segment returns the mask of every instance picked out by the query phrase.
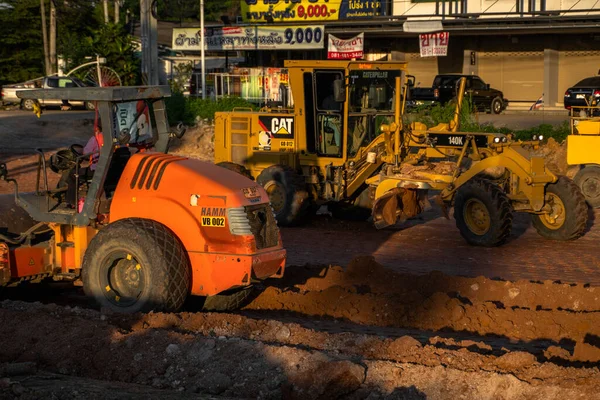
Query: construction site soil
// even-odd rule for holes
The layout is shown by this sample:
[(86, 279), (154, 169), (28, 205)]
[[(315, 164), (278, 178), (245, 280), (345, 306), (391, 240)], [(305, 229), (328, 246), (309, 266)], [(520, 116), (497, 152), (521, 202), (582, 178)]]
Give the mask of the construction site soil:
[[(372, 256), (357, 257), (348, 263), (324, 263), (319, 260), (289, 266), (283, 278), (266, 281), (240, 310), (229, 313), (199, 313), (198, 299), (190, 299), (181, 313), (117, 314), (96, 307), (84, 297), (80, 288), (64, 284), (33, 284), (4, 290), (0, 306), (0, 398), (39, 399), (234, 399), (585, 399), (600, 398), (600, 287), (583, 282), (564, 283), (556, 280), (504, 280), (497, 278), (455, 276), (436, 271), (423, 274), (401, 273), (376, 262)], [(176, 143), (175, 153), (212, 159), (210, 126), (189, 132), (183, 143)], [(8, 161), (11, 172), (28, 163), (16, 155)], [(18, 175), (19, 181), (35, 183), (35, 168)], [(366, 229), (355, 232), (356, 242), (337, 245), (359, 246), (361, 235), (370, 235)], [(559, 166), (561, 145), (549, 143), (558, 147), (549, 154)], [(447, 263), (458, 263), (448, 248)], [(1, 183), (0, 191), (7, 193), (11, 186)], [(396, 264), (404, 263), (399, 252)]]

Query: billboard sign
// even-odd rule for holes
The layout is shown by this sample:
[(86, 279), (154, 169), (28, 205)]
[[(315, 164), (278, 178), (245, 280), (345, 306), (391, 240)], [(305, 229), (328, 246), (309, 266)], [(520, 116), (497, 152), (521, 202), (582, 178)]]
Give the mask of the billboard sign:
[[(324, 25), (307, 25), (305, 26), (240, 26), (209, 28), (205, 28), (205, 50), (211, 51), (230, 50), (301, 50), (320, 49), (324, 48)], [(173, 50), (201, 50), (200, 43), (201, 37), (199, 28), (173, 28), (172, 45)]]
[(363, 58), (364, 54), (363, 50), (364, 48), (364, 32), (352, 38), (346, 40), (337, 38), (336, 36), (329, 34), (328, 39), (328, 59), (358, 59)]
[(330, 21), (365, 18), (369, 18), (377, 16), (385, 15), (385, 8), (386, 0), (241, 0), (241, 9), (243, 21), (248, 23), (263, 22), (297, 22)]

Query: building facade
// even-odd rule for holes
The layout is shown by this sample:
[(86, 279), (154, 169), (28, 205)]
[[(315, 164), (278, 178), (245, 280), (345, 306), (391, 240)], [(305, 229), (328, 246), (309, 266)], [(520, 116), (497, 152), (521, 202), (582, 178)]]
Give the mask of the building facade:
[[(597, 75), (600, 69), (600, 0), (467, 0), (447, 2), (420, 0), (389, 0), (387, 16), (375, 16), (368, 20), (348, 24), (341, 21), (326, 23), (326, 31), (341, 38), (364, 32), (368, 58), (406, 60), (409, 64), (409, 69), (421, 86), (430, 86), (437, 73), (455, 73), (476, 74), (493, 87), (502, 90), (513, 106), (519, 104), (528, 105), (543, 96), (545, 107), (561, 107), (565, 90), (585, 77)], [(427, 30), (429, 25), (449, 33), (447, 56), (421, 57), (419, 46), (419, 30)]]

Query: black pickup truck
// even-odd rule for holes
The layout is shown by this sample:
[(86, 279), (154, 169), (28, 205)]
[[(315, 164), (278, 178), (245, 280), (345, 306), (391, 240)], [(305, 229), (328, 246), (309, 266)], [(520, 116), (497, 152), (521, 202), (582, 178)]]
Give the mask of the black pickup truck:
[(414, 87), (414, 77), (409, 77), (409, 83), (408, 104), (410, 108), (414, 107), (420, 104), (428, 104), (432, 105), (436, 103), (445, 104), (455, 99), (458, 89), (460, 77), (467, 77), (465, 95), (471, 97), (473, 104), (479, 111), (492, 112), (499, 115), (508, 106), (508, 102), (501, 91), (492, 88), (476, 75), (446, 74), (441, 74), (436, 76), (431, 87), (427, 88)]

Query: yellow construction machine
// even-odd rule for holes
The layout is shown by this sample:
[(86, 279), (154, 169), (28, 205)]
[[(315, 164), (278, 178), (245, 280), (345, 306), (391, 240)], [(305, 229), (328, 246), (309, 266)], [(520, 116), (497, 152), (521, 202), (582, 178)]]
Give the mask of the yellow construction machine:
[(215, 114), (215, 163), (257, 180), (268, 194), (280, 225), (292, 225), (301, 221), (326, 203), (335, 217), (373, 219), (375, 227), (381, 229), (417, 215), (430, 207), (428, 191), (437, 192), (436, 200), (448, 218), (448, 210), (453, 207), (457, 226), (463, 237), (473, 245), (496, 246), (504, 242), (511, 230), (513, 212), (532, 213), (532, 222), (540, 235), (549, 239), (568, 240), (581, 237), (587, 224), (587, 206), (579, 188), (569, 178), (556, 176), (547, 169), (543, 158), (531, 156), (530, 150), (539, 145), (539, 140), (514, 141), (511, 135), (459, 132), (459, 114), (462, 103), (465, 83), (463, 78), (458, 88), (455, 117), (450, 121), (430, 128), (419, 122), (404, 122), (407, 87), (407, 63), (378, 61), (318, 61), (295, 60), (286, 62), (293, 104), (277, 109), (264, 109), (258, 112), (243, 109)]
[(600, 119), (599, 114), (600, 108), (597, 104), (597, 99), (593, 98), (589, 107), (578, 107), (572, 106), (570, 120), (571, 133), (567, 138), (567, 165), (579, 167), (578, 171), (574, 178), (575, 183), (579, 186), (586, 200), (591, 207), (600, 208)]

